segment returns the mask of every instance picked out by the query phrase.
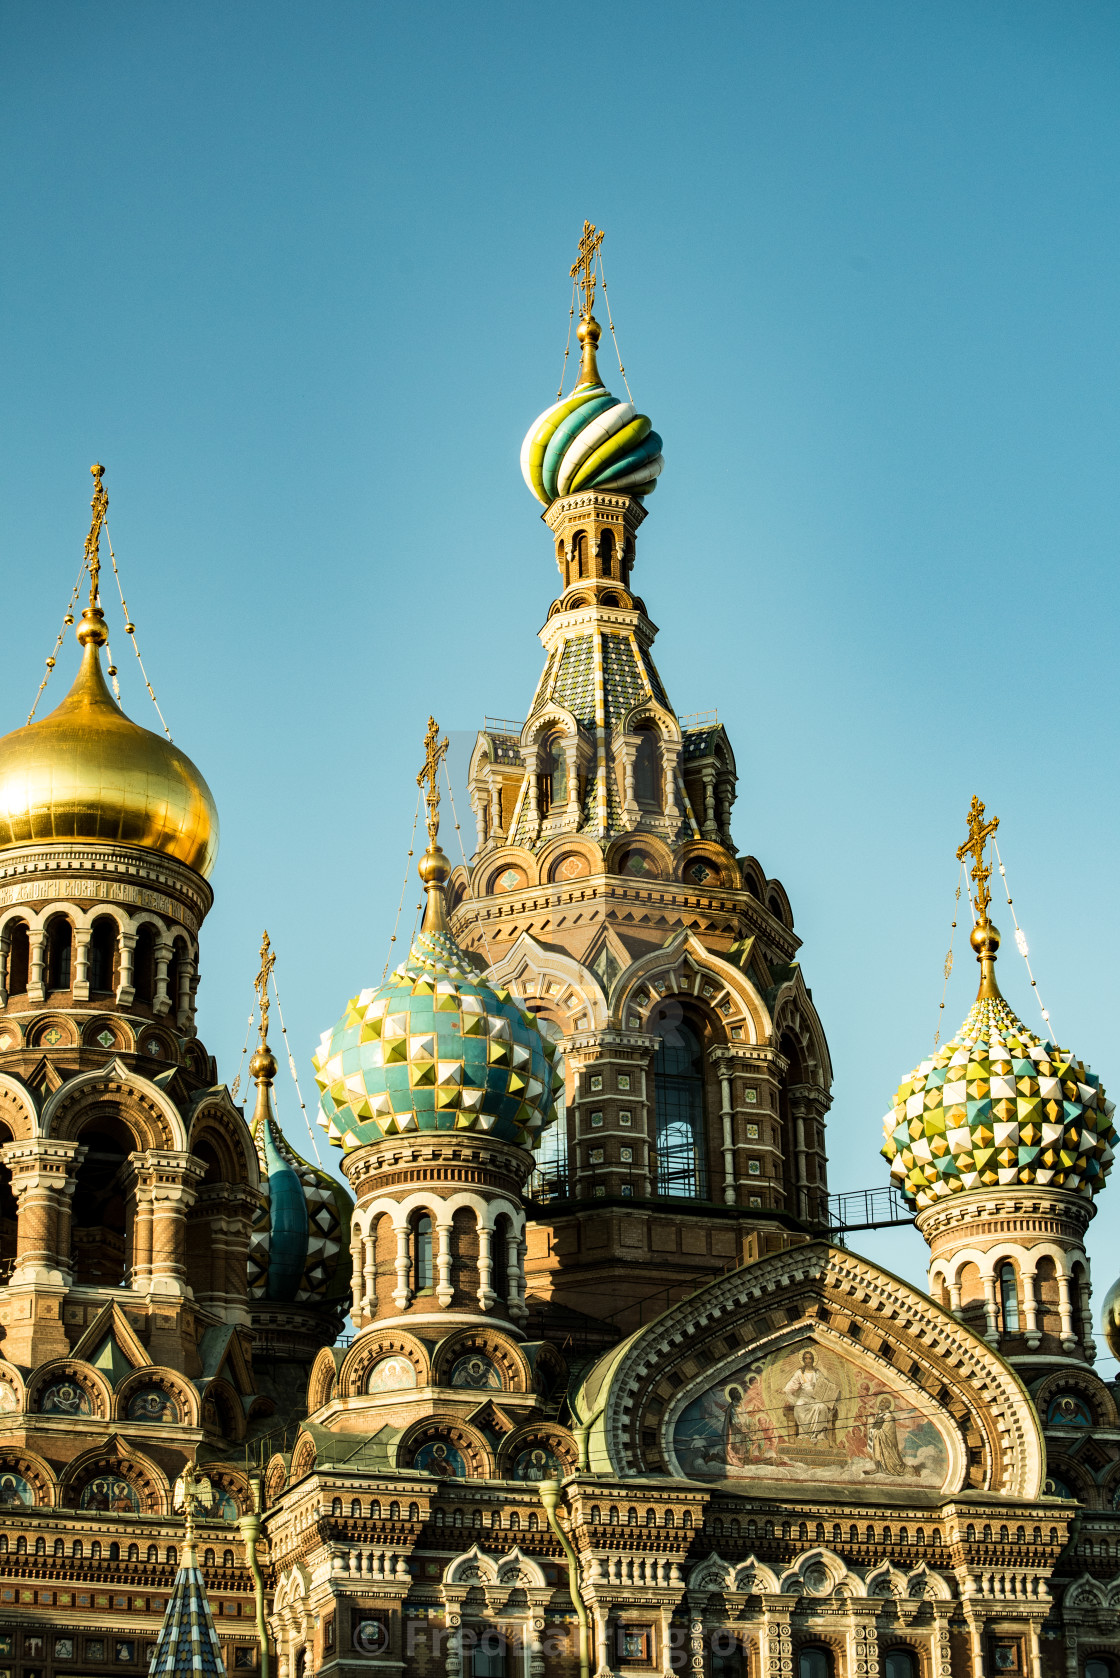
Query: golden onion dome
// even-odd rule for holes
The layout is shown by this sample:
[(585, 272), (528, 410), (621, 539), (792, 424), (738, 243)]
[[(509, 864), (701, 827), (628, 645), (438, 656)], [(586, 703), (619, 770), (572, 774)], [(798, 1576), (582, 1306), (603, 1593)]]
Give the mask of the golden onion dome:
[(218, 815), (210, 789), (196, 765), (170, 741), (132, 722), (115, 703), (102, 672), (99, 653), (106, 636), (99, 608), (87, 608), (77, 634), (84, 656), (74, 684), (58, 707), (41, 721), (27, 725), (0, 739), (0, 848), (72, 839), (129, 845), (171, 856), (208, 878), (216, 860), (219, 835)]

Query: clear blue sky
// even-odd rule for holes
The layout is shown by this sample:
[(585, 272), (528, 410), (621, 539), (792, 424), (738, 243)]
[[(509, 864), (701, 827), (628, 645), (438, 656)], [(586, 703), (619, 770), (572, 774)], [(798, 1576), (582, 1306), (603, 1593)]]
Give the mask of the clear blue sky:
[[(523, 716), (543, 660), (536, 634), (556, 585), (549, 541), (516, 467), (522, 432), (555, 393), (566, 329), (572, 249), (585, 215), (604, 225), (611, 297), (632, 391), (665, 438), (666, 469), (641, 537), (637, 583), (662, 631), (655, 652), (678, 711), (718, 706), (739, 758), (736, 841), (786, 883), (837, 1070), (830, 1134), (834, 1187), (884, 1182), (878, 1127), (897, 1081), (932, 1045), (964, 813), (974, 790), (1000, 815), (1004, 857), (1057, 1033), (1118, 1089), (1116, 688), (1120, 14), (1114, 5), (942, 0), (555, 7), (496, 4), (26, 4), (1, 4), (3, 579), (6, 631), (0, 717), (9, 728), (25, 717), (81, 558), (94, 458), (106, 462), (112, 532), (148, 667), (176, 738), (205, 770), (220, 805), (224, 837), (204, 946), (201, 1027), (227, 1078), (237, 1069), (261, 927), (267, 923), (306, 1095), (314, 1043), (357, 987), (379, 980), (397, 904), (426, 716), (467, 734), (489, 713)], [(1119, 1181), (1090, 1234), (1098, 1302), (1120, 1268)], [(911, 1233), (864, 1249), (918, 1279), (925, 1246)], [(946, 1014), (953, 1026), (971, 1002), (974, 967), (961, 947)], [(1037, 1021), (1009, 936), (1001, 969), (1010, 1000)], [(149, 721), (146, 696), (117, 632), (126, 707)], [(61, 699), (75, 662), (71, 643), (48, 693)]]

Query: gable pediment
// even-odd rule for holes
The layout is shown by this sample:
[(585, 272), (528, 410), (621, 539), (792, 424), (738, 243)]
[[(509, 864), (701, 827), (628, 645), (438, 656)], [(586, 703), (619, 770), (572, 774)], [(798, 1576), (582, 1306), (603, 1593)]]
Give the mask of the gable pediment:
[(578, 1413), (592, 1423), (589, 1442), (592, 1471), (620, 1475), (665, 1474), (750, 1491), (773, 1481), (852, 1492), (858, 1486), (877, 1499), (936, 1500), (971, 1488), (1031, 1499), (1040, 1494), (1045, 1458), (1038, 1416), (1021, 1381), (993, 1349), (929, 1298), (855, 1254), (817, 1242), (787, 1249), (723, 1276), (676, 1306), (601, 1359), (586, 1375), (575, 1401)]

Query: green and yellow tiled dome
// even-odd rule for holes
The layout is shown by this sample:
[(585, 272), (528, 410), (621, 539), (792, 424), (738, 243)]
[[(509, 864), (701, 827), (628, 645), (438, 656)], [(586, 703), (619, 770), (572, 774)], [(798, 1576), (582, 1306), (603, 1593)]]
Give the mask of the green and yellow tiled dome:
[(529, 1147), (553, 1111), (555, 1047), (543, 1038), (532, 1015), (523, 1011), (507, 990), (484, 984), (448, 931), (442, 929), (420, 931), (407, 958), (380, 988), (365, 990), (351, 1000), (335, 1028), (324, 1033), (313, 1062), (320, 1091), (320, 1121), (332, 1142), (348, 1150), (398, 1132), (480, 1129), (499, 1139)]
[(1112, 1121), (1115, 1104), (1107, 1100), (1098, 1077), (1071, 1054), (1029, 1032), (996, 989), (995, 995), (981, 995), (957, 1033), (917, 1067), (896, 1091), (893, 1108), (885, 1117), (883, 1154), (891, 1163), (891, 1178), (918, 1211), (951, 1194), (1006, 1185), (1038, 1184), (1094, 1196), (1104, 1184), (1117, 1136)]

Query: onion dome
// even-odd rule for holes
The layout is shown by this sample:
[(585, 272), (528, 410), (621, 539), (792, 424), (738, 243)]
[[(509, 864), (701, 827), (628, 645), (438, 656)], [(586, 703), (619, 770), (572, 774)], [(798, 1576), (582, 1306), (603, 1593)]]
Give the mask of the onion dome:
[(428, 734), (428, 766), (419, 779), (429, 779), (429, 846), (418, 867), (428, 895), (422, 927), (407, 957), (380, 987), (367, 989), (351, 1000), (335, 1026), (323, 1034), (313, 1063), (320, 1094), (320, 1121), (333, 1144), (349, 1149), (401, 1132), (481, 1130), (501, 1140), (529, 1148), (552, 1113), (561, 1075), (554, 1065), (556, 1050), (507, 989), (488, 986), (448, 930), (443, 891), (451, 866), (437, 842), (439, 796), (434, 777), (446, 742), (437, 747), (434, 720)]
[(1029, 1031), (1002, 997), (994, 974), (1000, 935), (987, 916), (989, 898), (982, 846), (998, 823), (983, 824), (984, 806), (975, 798), (970, 816), (970, 838), (957, 855), (973, 850), (978, 918), (969, 939), (982, 969), (978, 998), (960, 1029), (899, 1084), (891, 1111), (885, 1116), (883, 1154), (891, 1163), (891, 1179), (918, 1211), (953, 1193), (1015, 1185), (1056, 1187), (1092, 1198), (1104, 1185), (1117, 1139), (1112, 1120), (1115, 1104), (1107, 1100), (1099, 1078), (1071, 1053)]
[(349, 1227), (352, 1202), (343, 1185), (322, 1168), (313, 1166), (296, 1154), (280, 1128), (273, 1112), (271, 1090), (277, 1064), (267, 1044), (267, 1021), (265, 1017), (257, 1050), (249, 1065), (257, 1086), (257, 1102), (251, 1130), (260, 1161), (263, 1198), (255, 1216), (249, 1250), (249, 1289), (254, 1302), (343, 1306), (348, 1298), (351, 1279)]
[(67, 696), (45, 719), (26, 725), (0, 739), (0, 848), (71, 839), (130, 845), (171, 856), (208, 878), (216, 861), (219, 831), (216, 808), (209, 787), (195, 764), (169, 740), (135, 724), (119, 709), (104, 679), (99, 652), (107, 639), (103, 613), (94, 605), (83, 612), (76, 636), (84, 651), (78, 675)]
[(571, 394), (553, 404), (532, 423), (521, 448), (521, 471), (530, 490), (547, 507), (560, 497), (586, 490), (600, 489), (641, 496), (652, 492), (663, 466), (662, 443), (647, 416), (638, 413), (632, 401), (623, 401), (606, 391), (597, 368), (595, 351), (601, 329), (593, 316), (583, 316), (577, 331), (584, 351), (579, 379)]

